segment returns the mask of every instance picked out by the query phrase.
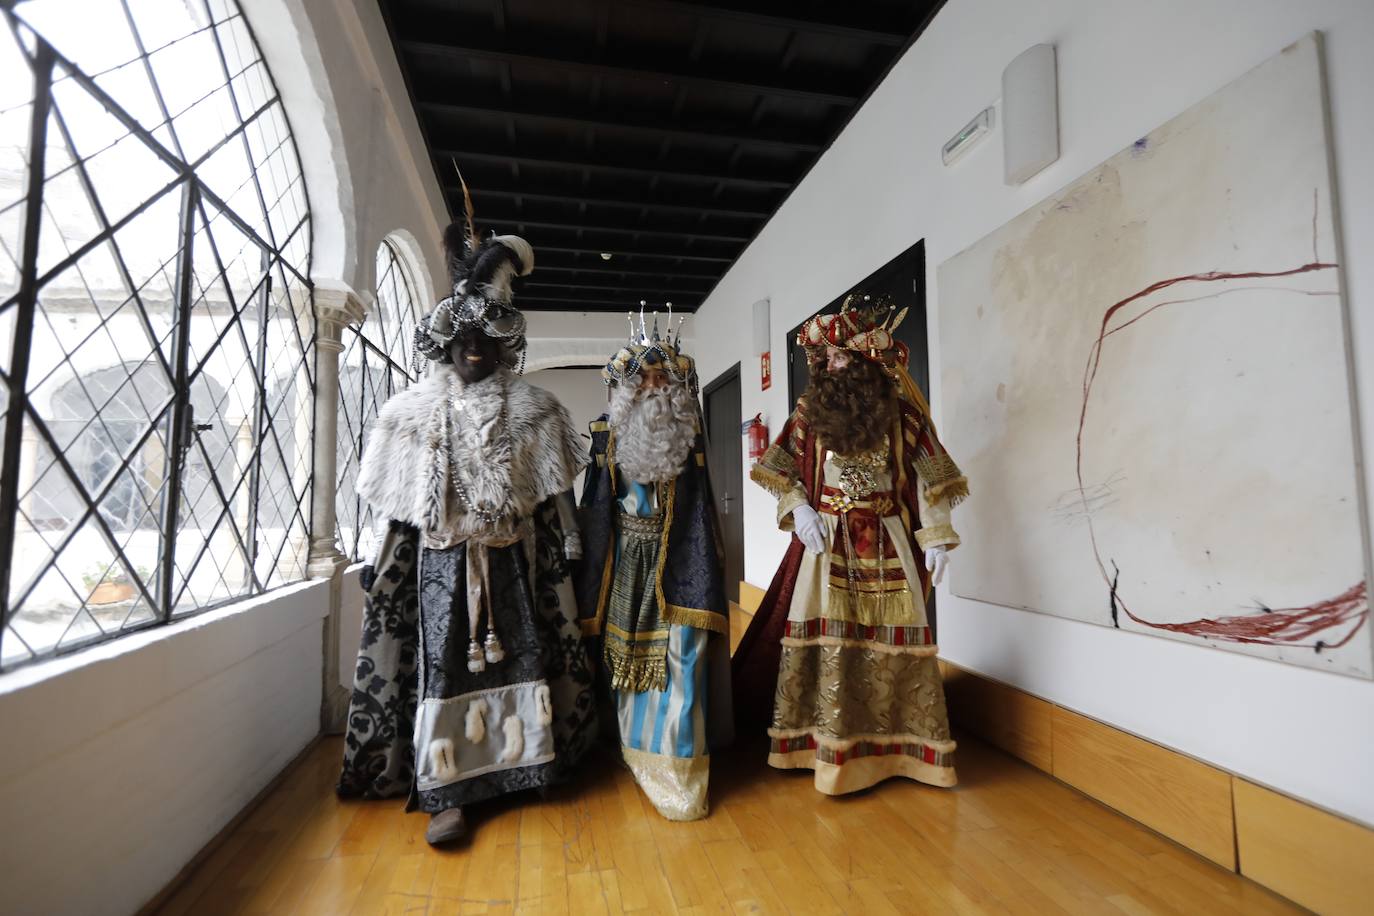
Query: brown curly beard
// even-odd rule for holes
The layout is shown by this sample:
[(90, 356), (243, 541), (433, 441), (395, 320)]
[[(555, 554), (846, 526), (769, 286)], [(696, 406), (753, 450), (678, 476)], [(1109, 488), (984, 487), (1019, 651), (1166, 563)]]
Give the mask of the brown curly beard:
[(833, 373), (823, 363), (812, 364), (810, 384), (801, 401), (805, 415), (823, 446), (840, 455), (856, 455), (881, 447), (893, 419), (895, 390), (893, 382), (880, 366), (864, 358), (855, 357), (847, 366)]

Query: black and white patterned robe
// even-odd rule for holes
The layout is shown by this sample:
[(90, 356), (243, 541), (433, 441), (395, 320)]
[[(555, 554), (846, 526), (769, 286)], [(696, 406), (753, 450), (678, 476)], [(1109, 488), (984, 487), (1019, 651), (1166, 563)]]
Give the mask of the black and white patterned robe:
[[(410, 805), (431, 813), (522, 789), (545, 786), (562, 778), (590, 746), (595, 731), (592, 672), (581, 640), (567, 558), (577, 540), (569, 489), (587, 460), (566, 411), (554, 397), (501, 369), (484, 381), (463, 387), (450, 367), (438, 366), (429, 378), (386, 403), (373, 426), (358, 483), (359, 492), (390, 524), (365, 583), (368, 598), (350, 711), (340, 794), (379, 797), (411, 792)], [(467, 488), (479, 499), (510, 493), (511, 512), (495, 526), (465, 512), (454, 486), (452, 467), (461, 467)], [(469, 671), (470, 605), (483, 607), (477, 640), (490, 628), (498, 635), (506, 656), (477, 672)]]

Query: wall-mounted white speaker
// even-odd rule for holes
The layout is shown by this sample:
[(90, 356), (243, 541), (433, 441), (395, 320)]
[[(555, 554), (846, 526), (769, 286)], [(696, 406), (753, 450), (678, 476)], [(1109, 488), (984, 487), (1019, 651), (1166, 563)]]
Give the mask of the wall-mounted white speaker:
[(770, 300), (766, 298), (753, 303), (753, 333), (754, 353), (759, 354), (767, 352), (771, 349), (770, 336)]
[(1002, 79), (1002, 115), (1004, 154), (1004, 180), (1008, 186), (1022, 183), (1055, 161), (1059, 155), (1056, 59), (1053, 45), (1041, 44), (1032, 47), (1018, 56), (1005, 68)]

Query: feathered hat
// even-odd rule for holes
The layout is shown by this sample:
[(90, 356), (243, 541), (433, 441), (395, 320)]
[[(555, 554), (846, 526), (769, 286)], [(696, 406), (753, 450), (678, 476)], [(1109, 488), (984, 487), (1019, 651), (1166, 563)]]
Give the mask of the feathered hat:
[(638, 374), (642, 367), (663, 368), (674, 381), (688, 385), (695, 394), (697, 379), (694, 361), (681, 350), (681, 326), (686, 317), (680, 318), (676, 332), (672, 327), (672, 304), (666, 303), (668, 314), (668, 328), (666, 336), (660, 333), (657, 311), (652, 314), (652, 329), (647, 325), (644, 313), (646, 302), (641, 300), (637, 328), (634, 313), (629, 313), (630, 333), (627, 343), (616, 353), (602, 370), (603, 381), (608, 386), (614, 386)]
[(415, 333), (415, 352), (420, 356), (443, 363), (452, 362), (449, 347), (454, 338), (469, 330), (477, 330), (502, 342), (502, 362), (522, 368), (526, 344), (526, 319), (512, 303), (511, 281), (516, 277), (529, 275), (534, 268), (534, 253), (528, 242), (518, 236), (490, 234), (481, 240), (475, 231), (471, 195), (460, 174), (465, 204), (465, 220), (461, 223), (451, 223), (443, 233), (452, 292), (418, 323)]
[(897, 311), (895, 304), (885, 297), (875, 299), (860, 293), (852, 293), (845, 297), (839, 312), (814, 316), (803, 324), (798, 333), (797, 344), (810, 350), (828, 347), (853, 351), (887, 368), (907, 365), (909, 347), (894, 338), (894, 332), (907, 315), (907, 307)]

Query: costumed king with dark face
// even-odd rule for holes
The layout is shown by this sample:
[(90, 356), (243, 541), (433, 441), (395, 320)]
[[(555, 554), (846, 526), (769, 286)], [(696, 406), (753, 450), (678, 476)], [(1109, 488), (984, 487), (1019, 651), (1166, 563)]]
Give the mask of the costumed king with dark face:
[(656, 317), (651, 331), (640, 316), (640, 324), (602, 371), (610, 392), (610, 413), (592, 425), (593, 446), (582, 497), (581, 521), (587, 551), (577, 574), (577, 593), (585, 634), (599, 638), (602, 672), (613, 701), (623, 760), (659, 814), (674, 821), (705, 817), (708, 803), (709, 752), (733, 739), (729, 681), (728, 607), (723, 587), (720, 541), (705, 461), (694, 364), (671, 335), (660, 337)]
[(436, 844), (459, 839), (467, 832), (465, 807), (506, 793), (549, 785), (565, 775), (594, 741), (593, 677), (578, 629), (569, 564), (581, 551), (571, 487), (588, 458), (566, 410), (552, 395), (527, 383), (512, 370), (524, 361), (525, 319), (511, 304), (510, 278), (533, 270), (533, 252), (525, 240), (512, 236), (475, 237), (470, 211), (466, 227), (452, 226), (445, 233), (453, 290), (416, 329), (416, 352), (432, 366), (429, 377), (387, 401), (370, 429), (357, 487), (376, 517), (390, 520), (365, 579), (368, 595), (339, 793), (372, 797), (409, 793), (408, 809), (431, 814), (427, 840)]
[(801, 327), (798, 342), (808, 353), (813, 380), (778, 437), (750, 474), (776, 497), (779, 527), (796, 535), (734, 658), (737, 719), (759, 727), (768, 724), (770, 766), (813, 769), (816, 790), (834, 795), (863, 789), (896, 775), (939, 786), (954, 785), (953, 750), (942, 684), (925, 609), (927, 595), (944, 573), (948, 554), (960, 541), (950, 522), (950, 508), (968, 494), (967, 481), (939, 443), (925, 400), (906, 372), (907, 349), (891, 335), (906, 313), (848, 296), (840, 313), (815, 317)]

